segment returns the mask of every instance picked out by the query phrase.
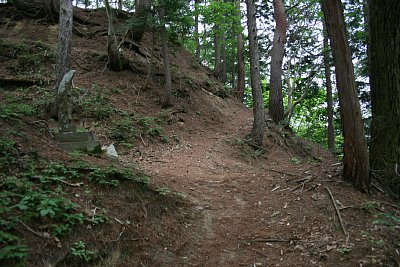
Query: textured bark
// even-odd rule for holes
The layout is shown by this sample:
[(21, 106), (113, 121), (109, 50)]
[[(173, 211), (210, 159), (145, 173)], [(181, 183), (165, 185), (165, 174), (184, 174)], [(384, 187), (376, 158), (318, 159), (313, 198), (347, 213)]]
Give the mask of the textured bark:
[[(170, 105), (172, 87), (171, 76), (169, 57), (168, 46), (168, 40), (167, 31), (164, 24), (160, 26), (160, 31), (162, 46), (162, 52), (164, 68), (165, 86), (164, 94), (163, 95), (161, 99), (161, 104), (163, 108), (169, 107)], [(165, 15), (165, 11), (164, 8), (160, 8), (159, 15), (161, 21), (163, 21)]]
[(293, 94), (296, 88), (296, 87), (295, 83), (291, 81), (289, 77), (286, 77), (285, 80), (286, 80), (287, 88), (287, 93), (288, 103), (286, 112), (284, 114), (284, 121), (283, 126), (286, 128), (290, 128), (290, 123), (292, 116), (293, 116), (295, 107), (301, 103), (305, 97), (308, 91), (308, 88), (306, 84), (305, 89), (304, 89), (303, 93), (299, 99), (295, 100)]
[(60, 3), (59, 29), (58, 40), (58, 52), (56, 72), (56, 87), (58, 87), (65, 74), (69, 71), (70, 67), (71, 43), (72, 36), (73, 16), (73, 9), (72, 0), (61, 0)]
[(108, 32), (107, 50), (108, 52), (108, 65), (111, 70), (116, 71), (121, 71), (123, 70), (123, 66), (119, 51), (118, 50), (118, 46), (113, 25), (114, 16), (113, 14), (113, 10), (109, 4), (109, 0), (105, 0), (106, 11), (107, 13), (109, 25)]
[(328, 35), (327, 35), (325, 22), (323, 22), (323, 27), (324, 43), (323, 52), (325, 75), (326, 92), (327, 110), (327, 121), (328, 125), (327, 130), (328, 148), (333, 154), (335, 151), (335, 138), (333, 120), (333, 103), (332, 88), (331, 73), (329, 59), (329, 44)]
[(249, 39), (250, 61), (250, 73), (252, 90), (253, 102), (253, 112), (254, 118), (251, 136), (256, 145), (260, 148), (263, 144), (263, 140), (265, 129), (265, 114), (262, 91), (260, 79), (260, 67), (259, 63), (260, 59), (258, 43), (257, 31), (256, 22), (256, 17), (255, 0), (246, 0), (247, 10), (247, 20)]
[(130, 30), (131, 36), (132, 39), (139, 42), (142, 40), (143, 36), (147, 29), (147, 20), (149, 15), (149, 11), (153, 2), (152, 0), (135, 0), (135, 18), (139, 24), (135, 27), (134, 27)]
[(343, 175), (345, 180), (350, 182), (356, 187), (365, 191), (369, 190), (370, 183), (369, 168), (369, 159), (360, 106), (357, 94), (353, 67), (350, 49), (346, 33), (343, 11), (343, 7), (340, 0), (323, 0), (323, 10), (333, 55), (336, 75), (343, 132), (344, 142), (344, 166)]
[(374, 174), (384, 182), (397, 197), (400, 197), (400, 63), (400, 6), (398, 0), (369, 0), (370, 20), (370, 62), (371, 86), (372, 108), (372, 130), (371, 153), (371, 167)]
[[(244, 98), (245, 86), (245, 72), (244, 51), (244, 45), (242, 32), (237, 33), (237, 46), (238, 44), (237, 51), (238, 71), (237, 91), (237, 95), (241, 102), (243, 102)], [(236, 0), (236, 6), (239, 12), (240, 12), (240, 1)]]
[(221, 36), (219, 32), (219, 27), (215, 25), (214, 28), (214, 67), (214, 74), (219, 80), (221, 76), (222, 65), (221, 67)]
[[(232, 89), (236, 90), (236, 73), (237, 73), (236, 68), (236, 61), (237, 55), (235, 53), (231, 53), (231, 61), (230, 59), (231, 65), (231, 77), (230, 81), (231, 87)], [(232, 39), (236, 38), (234, 37), (236, 36), (232, 36)], [(238, 91), (234, 92), (236, 93)]]
[(199, 0), (195, 0), (195, 35), (195, 41), (196, 47), (195, 58), (197, 62), (200, 62), (200, 44), (199, 27), (199, 19), (198, 8)]
[(239, 33), (237, 37), (238, 47), (237, 51), (238, 61), (238, 71), (237, 90), (237, 95), (239, 99), (240, 99), (242, 103), (244, 99), (245, 85), (245, 71), (244, 52), (244, 45), (242, 33)]
[(274, 8), (274, 15), (276, 23), (276, 27), (274, 35), (272, 51), (271, 52), (271, 65), (270, 88), (269, 109), (269, 113), (275, 123), (279, 123), (283, 120), (284, 116), (284, 112), (282, 92), (282, 65), (284, 53), (284, 45), (286, 41), (286, 32), (288, 24), (286, 18), (285, 9), (283, 4), (283, 0), (273, 0)]
[(226, 39), (226, 35), (224, 34), (222, 34), (221, 39), (221, 72), (220, 79), (222, 83), (225, 83), (227, 80), (227, 58)]

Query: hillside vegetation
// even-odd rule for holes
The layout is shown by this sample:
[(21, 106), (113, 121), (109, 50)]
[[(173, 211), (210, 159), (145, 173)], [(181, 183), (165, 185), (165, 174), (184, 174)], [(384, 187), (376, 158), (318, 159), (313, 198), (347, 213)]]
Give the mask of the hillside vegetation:
[[(159, 102), (163, 89), (162, 57), (158, 39), (153, 51), (149, 34), (134, 51), (124, 51), (132, 69), (117, 73), (107, 69), (106, 37), (107, 27), (106, 14), (102, 10), (86, 12), (78, 9), (79, 15), (90, 17), (91, 24), (76, 29), (73, 37), (72, 68), (76, 70), (73, 89), (74, 109), (73, 117), (79, 131), (93, 131), (104, 146), (114, 144), (119, 155), (117, 160), (105, 155), (80, 151), (67, 152), (59, 148), (54, 140), (58, 124), (48, 114), (54, 96), (53, 79), (58, 26), (23, 17), (7, 17), (0, 30), (0, 212), (0, 265), (5, 266), (340, 266), (398, 266), (400, 262), (400, 209), (377, 186), (371, 195), (362, 194), (343, 182), (341, 176), (341, 164), (335, 156), (319, 146), (304, 140), (270, 122), (262, 149), (249, 146), (246, 140), (252, 124), (252, 112), (231, 95), (207, 68), (196, 63), (191, 54), (182, 47), (170, 45), (173, 89), (172, 108), (162, 109)], [(151, 52), (154, 60), (153, 75), (144, 89)], [(4, 7), (2, 14), (8, 14)]]

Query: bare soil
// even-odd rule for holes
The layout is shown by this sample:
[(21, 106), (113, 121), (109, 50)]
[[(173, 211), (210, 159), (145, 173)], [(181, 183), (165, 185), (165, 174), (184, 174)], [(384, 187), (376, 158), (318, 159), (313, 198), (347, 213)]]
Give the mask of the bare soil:
[[(132, 69), (117, 73), (107, 70), (106, 35), (93, 35), (90, 39), (74, 35), (72, 52), (73, 68), (77, 70), (74, 81), (75, 88), (91, 88), (95, 84), (110, 97), (114, 108), (143, 116), (155, 116), (163, 119), (163, 130), (169, 142), (142, 136), (135, 139), (133, 148), (114, 142), (120, 156), (118, 164), (122, 166), (132, 164), (140, 165), (150, 177), (152, 190), (147, 191), (127, 182), (122, 187), (103, 189), (88, 184), (94, 195), (80, 200), (82, 206), (92, 210), (93, 206), (108, 208), (112, 223), (91, 229), (80, 227), (70, 237), (60, 240), (66, 245), (81, 239), (90, 241), (104, 253), (102, 263), (79, 265), (114, 266), (400, 266), (400, 246), (399, 223), (390, 219), (379, 221), (379, 214), (389, 214), (398, 219), (400, 210), (390, 198), (375, 190), (369, 195), (360, 193), (344, 182), (341, 176), (342, 166), (336, 157), (321, 147), (299, 138), (290, 132), (280, 129), (269, 120), (263, 151), (256, 151), (247, 145), (245, 140), (252, 127), (252, 111), (241, 104), (233, 97), (224, 97), (223, 87), (212, 75), (210, 70), (195, 63), (190, 53), (181, 48), (171, 47), (174, 95), (172, 108), (163, 111), (158, 103), (163, 88), (162, 63), (159, 46), (155, 50), (155, 72), (147, 90), (140, 89), (146, 78), (147, 60), (145, 56), (125, 50), (134, 64)], [(57, 26), (30, 19), (10, 20), (0, 30), (1, 39), (16, 44), (31, 40), (40, 41), (56, 49)], [(27, 265), (36, 266), (59, 262), (59, 266), (78, 266), (77, 262), (64, 260), (68, 247), (61, 249), (21, 228), (27, 243), (31, 245), (32, 256)], [(68, 163), (70, 157), (56, 146), (50, 132), (43, 133), (35, 120), (25, 122), (32, 127), (19, 129), (29, 135), (29, 140), (18, 140), (22, 148), (37, 148), (41, 157)], [(78, 116), (76, 120), (79, 126), (95, 132), (103, 144), (112, 144), (108, 134), (111, 118), (102, 122)], [(3, 58), (0, 68), (0, 78), (21, 77), (16, 60)], [(36, 69), (22, 77), (26, 80), (39, 79), (51, 83), (52, 64), (44, 64), (40, 74)], [(86, 156), (86, 160), (102, 165), (110, 164), (110, 160), (104, 156), (100, 157)], [(151, 54), (150, 35), (141, 43), (141, 51)], [(106, 17), (98, 14), (89, 17), (105, 27)], [(1, 134), (6, 134), (14, 125), (3, 121)], [(71, 196), (83, 193), (83, 189), (71, 189)], [(92, 32), (90, 26), (80, 25), (79, 30)], [(35, 90), (31, 91), (27, 101), (35, 101)], [(45, 118), (50, 130), (54, 122)], [(44, 83), (43, 87), (51, 91), (51, 84)], [(112, 88), (119, 88), (118, 92), (110, 93)], [(122, 225), (118, 221), (132, 223)], [(164, 197), (161, 192), (169, 192)], [(122, 235), (121, 240), (115, 238)]]

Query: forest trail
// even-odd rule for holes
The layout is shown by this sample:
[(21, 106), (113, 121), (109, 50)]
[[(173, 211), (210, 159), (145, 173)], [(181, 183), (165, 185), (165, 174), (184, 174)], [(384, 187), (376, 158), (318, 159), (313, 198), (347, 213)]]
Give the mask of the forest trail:
[[(326, 192), (317, 180), (328, 180), (337, 174), (337, 167), (326, 167), (328, 162), (318, 163), (289, 163), (287, 152), (278, 146), (266, 152), (266, 157), (250, 154), (256, 152), (240, 151), (240, 145), (251, 130), (252, 115), (250, 110), (237, 106), (233, 110), (231, 105), (228, 113), (221, 109), (222, 123), (218, 125), (205, 125), (203, 129), (189, 134), (175, 147), (167, 149), (157, 150), (153, 147), (144, 148), (141, 163), (157, 185), (187, 194), (189, 200), (195, 204), (194, 209), (200, 213), (202, 219), (193, 225), (193, 240), (189, 250), (184, 252), (180, 261), (183, 266), (270, 266), (271, 261), (276, 266), (309, 266), (316, 261), (303, 252), (307, 248), (316, 248), (328, 245), (332, 239), (331, 226), (328, 222), (333, 214), (326, 214), (330, 207)], [(301, 180), (300, 186), (295, 182), (290, 184), (289, 180)], [(330, 266), (337, 266), (337, 262), (333, 259)], [(324, 266), (330, 265), (327, 261)]]
[[(383, 194), (368, 195), (360, 193), (341, 179), (342, 165), (336, 157), (321, 147), (280, 128), (269, 121), (264, 140), (264, 151), (255, 150), (246, 143), (246, 136), (251, 130), (253, 113), (227, 92), (207, 67), (194, 63), (192, 54), (182, 48), (171, 53), (171, 63), (175, 70), (173, 77), (173, 106), (169, 109), (161, 109), (158, 101), (164, 89), (162, 66), (159, 46), (152, 52), (155, 57), (153, 78), (146, 89), (141, 89), (146, 79), (148, 63), (144, 53), (137, 53), (127, 50), (134, 65), (131, 70), (116, 73), (107, 69), (106, 36), (101, 34), (93, 38), (73, 36), (72, 67), (78, 71), (73, 81), (87, 110), (77, 109), (76, 122), (83, 130), (94, 131), (104, 146), (114, 143), (120, 156), (117, 162), (105, 156), (82, 155), (79, 159), (100, 166), (140, 166), (150, 177), (150, 185), (143, 191), (142, 186), (130, 181), (122, 183), (119, 187), (105, 187), (82, 178), (87, 188), (67, 188), (69, 197), (88, 210), (102, 208), (109, 211), (110, 223), (90, 228), (83, 224), (75, 228), (73, 234), (62, 239), (64, 246), (60, 249), (20, 227), (31, 253), (28, 266), (39, 266), (47, 254), (68, 265), (69, 246), (83, 239), (103, 256), (90, 264), (81, 262), (81, 266), (213, 266), (397, 266), (400, 261), (398, 206), (387, 204), (391, 200)], [(53, 54), (57, 45), (57, 26), (43, 24), (31, 19), (21, 19), (1, 33), (4, 47), (4, 62), (0, 67), (0, 78), (17, 80), (16, 86), (29, 85), (26, 92), (1, 91), (0, 101), (24, 99), (28, 104), (41, 103), (40, 108), (53, 96), (48, 80), (54, 72), (51, 60), (39, 61), (40, 68), (31, 70), (31, 64), (22, 64), (11, 53), (25, 47), (27, 53), (42, 57), (42, 47), (47, 47)], [(26, 138), (14, 138), (21, 147), (30, 152), (33, 147), (43, 159), (71, 165), (76, 159), (58, 147), (50, 131), (48, 118), (26, 116), (27, 124), (17, 125), (6, 123), (0, 129), (11, 133), (23, 132)], [(39, 86), (31, 86), (33, 77), (29, 71), (18, 84), (21, 69), (33, 71), (44, 82)], [(103, 32), (107, 30), (105, 14), (97, 11), (90, 16), (97, 19)], [(149, 36), (141, 44), (141, 51), (150, 51), (151, 43)], [(343, 222), (344, 234), (334, 204), (338, 206)], [(30, 120), (46, 123), (33, 128)], [(140, 124), (141, 119), (151, 123), (147, 128)], [(31, 226), (40, 229), (43, 225), (33, 221)], [(157, 135), (148, 134), (151, 129), (156, 126)], [(23, 32), (30, 32), (29, 40), (24, 37)], [(107, 265), (108, 257), (115, 263)]]

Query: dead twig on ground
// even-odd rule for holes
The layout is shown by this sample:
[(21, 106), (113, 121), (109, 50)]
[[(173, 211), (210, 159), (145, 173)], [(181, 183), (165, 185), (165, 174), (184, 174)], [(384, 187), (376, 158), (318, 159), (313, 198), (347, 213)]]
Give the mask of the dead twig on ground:
[(396, 209), (400, 210), (400, 207), (396, 205), (390, 203), (384, 202), (380, 202), (380, 203), (391, 207)]
[(299, 188), (302, 187), (301, 191), (299, 192), (302, 192), (306, 183), (310, 181), (311, 180), (305, 180), (305, 181), (292, 189), (291, 188), (291, 192), (293, 192)]
[(245, 240), (241, 242), (246, 243), (272, 243), (287, 242), (298, 241), (302, 241), (299, 239), (293, 238), (288, 239), (276, 238), (258, 238), (260, 239)]
[(107, 61), (107, 62), (103, 69), (101, 73), (101, 77), (103, 75), (109, 63), (109, 61)]
[(144, 146), (144, 147), (148, 147), (147, 146), (141, 134), (139, 134), (139, 136)]
[(372, 186), (379, 191), (384, 194), (385, 194), (385, 191), (376, 185), (377, 184), (371, 183)]
[(339, 210), (336, 204), (336, 202), (332, 194), (332, 193), (328, 187), (325, 187), (325, 188), (328, 192), (332, 201), (334, 207), (338, 216), (341, 228), (344, 234), (347, 235), (347, 233), (344, 226), (343, 221), (341, 217), (341, 215)]
[(248, 249), (257, 253), (265, 257), (268, 257), (266, 254), (258, 250), (251, 248), (248, 247)]
[(272, 192), (273, 192), (280, 188), (280, 185), (278, 185), (274, 187), (271, 191)]
[[(47, 177), (44, 179), (48, 179), (54, 181), (60, 182), (66, 185), (73, 187), (79, 187), (85, 184), (83, 183), (85, 182), (71, 183), (70, 183), (61, 179), (55, 178)], [(32, 178), (38, 179), (42, 178), (39, 176), (32, 176)]]
[(20, 224), (24, 227), (30, 232), (37, 236), (42, 238), (54, 240), (56, 242), (57, 246), (57, 247), (61, 248), (61, 244), (60, 240), (56, 237), (55, 236), (51, 236), (50, 233), (44, 232), (38, 232), (34, 230), (24, 223), (25, 222), (19, 221)]
[(342, 210), (353, 208), (358, 209), (361, 209), (359, 207), (351, 206), (347, 206), (339, 208), (340, 212)]
[(285, 172), (281, 171), (280, 171), (273, 169), (266, 168), (267, 171), (275, 172), (281, 174), (292, 176), (297, 177), (299, 177), (299, 175)]
[(295, 183), (307, 181), (311, 181), (312, 180), (312, 176), (308, 176), (306, 177), (297, 179), (289, 180), (288, 179), (287, 183)]
[(136, 195), (140, 201), (142, 205), (142, 207), (144, 214), (144, 216), (147, 220), (148, 214), (148, 213), (144, 202), (142, 198), (138, 195)]

